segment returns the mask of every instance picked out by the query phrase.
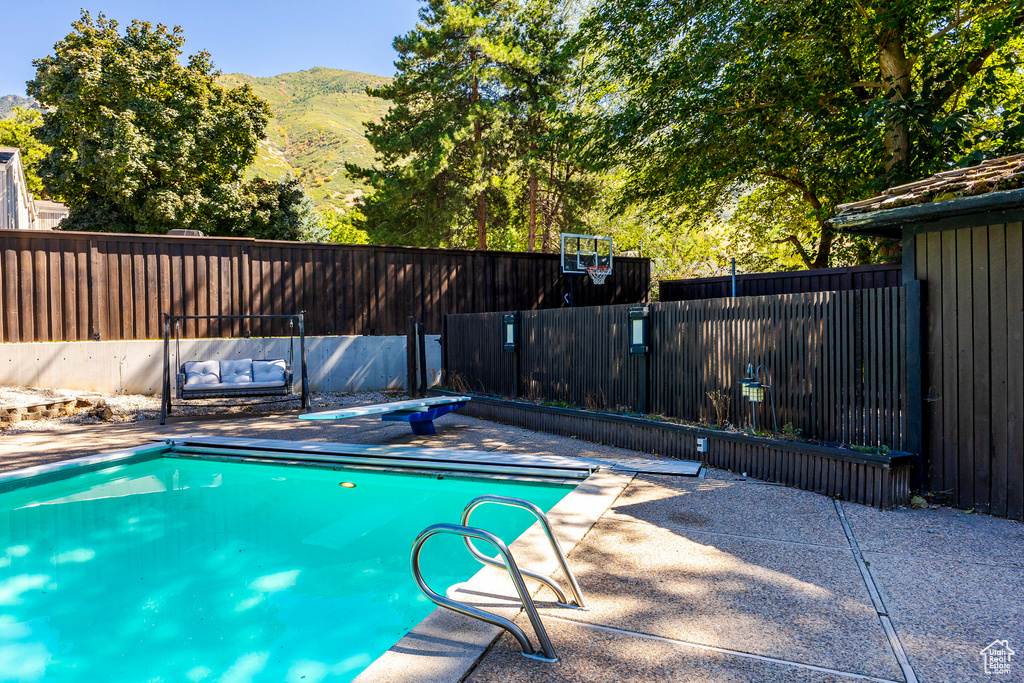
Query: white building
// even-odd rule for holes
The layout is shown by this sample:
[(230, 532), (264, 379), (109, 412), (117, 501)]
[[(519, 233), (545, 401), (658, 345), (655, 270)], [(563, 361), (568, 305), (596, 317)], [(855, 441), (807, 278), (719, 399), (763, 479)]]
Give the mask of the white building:
[(62, 203), (34, 199), (28, 189), (19, 148), (9, 147), (0, 147), (0, 229), (53, 230), (68, 214), (68, 208)]

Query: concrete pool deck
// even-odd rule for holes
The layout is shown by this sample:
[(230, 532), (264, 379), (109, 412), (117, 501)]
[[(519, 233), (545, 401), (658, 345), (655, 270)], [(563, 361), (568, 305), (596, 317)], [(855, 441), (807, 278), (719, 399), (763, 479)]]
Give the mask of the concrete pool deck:
[[(549, 664), (524, 659), (512, 637), (503, 634), (473, 665), (466, 681), (912, 681), (1022, 681), (1024, 672), (1024, 524), (947, 509), (882, 511), (711, 469), (704, 480), (641, 474), (631, 480), (568, 557), (590, 606), (588, 612), (550, 608), (548, 592), (538, 594), (538, 604), (561, 662)], [(0, 435), (0, 471), (146, 443), (150, 439), (183, 434), (442, 447), (579, 457), (644, 458), (648, 455), (453, 415), (439, 419), (437, 436), (414, 437), (405, 426), (367, 418), (339, 424), (300, 421), (292, 414), (176, 421), (162, 427), (155, 423), (85, 425), (58, 431)], [(995, 640), (1007, 640), (1015, 655), (1007, 675), (985, 675), (980, 651)], [(464, 657), (451, 629), (461, 623), (471, 630), (483, 625), (452, 613), (446, 627), (435, 635)], [(415, 661), (428, 656), (411, 651), (403, 680), (436, 680)], [(528, 623), (521, 615), (517, 621), (533, 639)], [(501, 603), (501, 594), (483, 597)]]

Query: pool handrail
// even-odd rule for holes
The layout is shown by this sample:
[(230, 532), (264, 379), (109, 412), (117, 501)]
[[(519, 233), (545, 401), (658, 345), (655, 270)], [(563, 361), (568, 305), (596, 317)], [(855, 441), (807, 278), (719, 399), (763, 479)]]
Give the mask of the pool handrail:
[[(487, 622), (508, 631), (519, 643), (525, 657), (546, 662), (557, 662), (558, 658), (511, 552), (502, 540), (495, 535), (482, 529), (447, 523), (438, 523), (425, 528), (416, 538), (411, 553), (411, 566), (413, 575), (423, 593), (436, 604), (461, 614)], [(523, 630), (509, 619), (449, 598), (434, 591), (423, 578), (420, 566), (420, 553), (425, 542), (431, 537), (438, 534), (453, 534), (467, 539), (474, 538), (488, 543), (496, 549), (504, 562), (492, 561), (497, 565), (507, 570), (532, 625), (541, 649), (540, 654), (532, 645)]]
[[(461, 526), (468, 527), (472, 511), (483, 504), (496, 504), (526, 510), (536, 517), (548, 539), (554, 554), (573, 594), (574, 603), (569, 603), (561, 587), (549, 577), (521, 568), (520, 573), (530, 576), (552, 589), (556, 596), (560, 607), (586, 610), (587, 608), (578, 583), (555, 536), (549, 521), (544, 513), (538, 506), (524, 499), (488, 494), (473, 499), (464, 508), (461, 519)], [(473, 545), (471, 538), (463, 536), (463, 539), (471, 554), (481, 563), (499, 568), (503, 567), (501, 561), (486, 556)]]

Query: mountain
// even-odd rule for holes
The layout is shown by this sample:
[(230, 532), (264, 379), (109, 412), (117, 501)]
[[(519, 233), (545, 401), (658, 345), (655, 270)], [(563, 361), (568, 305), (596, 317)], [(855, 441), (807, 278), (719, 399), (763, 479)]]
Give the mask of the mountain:
[(33, 99), (12, 94), (0, 96), (0, 119), (6, 118), (10, 116), (14, 108), (18, 107), (25, 108), (41, 109), (40, 105)]
[(367, 96), (364, 90), (369, 86), (379, 86), (390, 82), (389, 78), (347, 71), (316, 67), (308, 70), (264, 78), (238, 74), (222, 75), (218, 80), (222, 86), (235, 87), (246, 83), (261, 97), (268, 101), (274, 113), (266, 131), (267, 139), (260, 144), (259, 158), (247, 174), (279, 179), (290, 173), (300, 178), (308, 193), (318, 205), (346, 206), (365, 189), (345, 175), (344, 162), (371, 165), (374, 157), (373, 149), (365, 139), (363, 123), (383, 116), (390, 106), (387, 101)]

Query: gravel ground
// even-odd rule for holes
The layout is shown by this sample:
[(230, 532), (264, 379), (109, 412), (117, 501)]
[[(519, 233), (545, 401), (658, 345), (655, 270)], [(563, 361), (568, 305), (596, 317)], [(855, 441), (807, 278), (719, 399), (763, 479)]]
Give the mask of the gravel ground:
[[(0, 405), (22, 405), (39, 402), (54, 398), (75, 396), (85, 398), (95, 403), (102, 399), (114, 414), (106, 422), (129, 423), (159, 418), (160, 397), (128, 394), (117, 395), (46, 388), (33, 388), (0, 386)], [(358, 405), (401, 400), (409, 397), (402, 391), (371, 391), (352, 393), (327, 392), (311, 394), (311, 406), (314, 411), (333, 409), (351, 405)], [(94, 413), (95, 409), (91, 407), (78, 408), (72, 415), (55, 418), (17, 422), (5, 429), (0, 424), (0, 434), (15, 434), (27, 432), (54, 431), (72, 428), (77, 425), (105, 422)], [(174, 408), (174, 416), (211, 415), (221, 413), (257, 414), (271, 411), (294, 410), (300, 405), (298, 401), (268, 406), (218, 407), (216, 400), (195, 400)]]
[(77, 396), (78, 394), (69, 391), (58, 389), (15, 387), (0, 386), (0, 406), (17, 405), (23, 405), (45, 401), (46, 399), (69, 397)]

